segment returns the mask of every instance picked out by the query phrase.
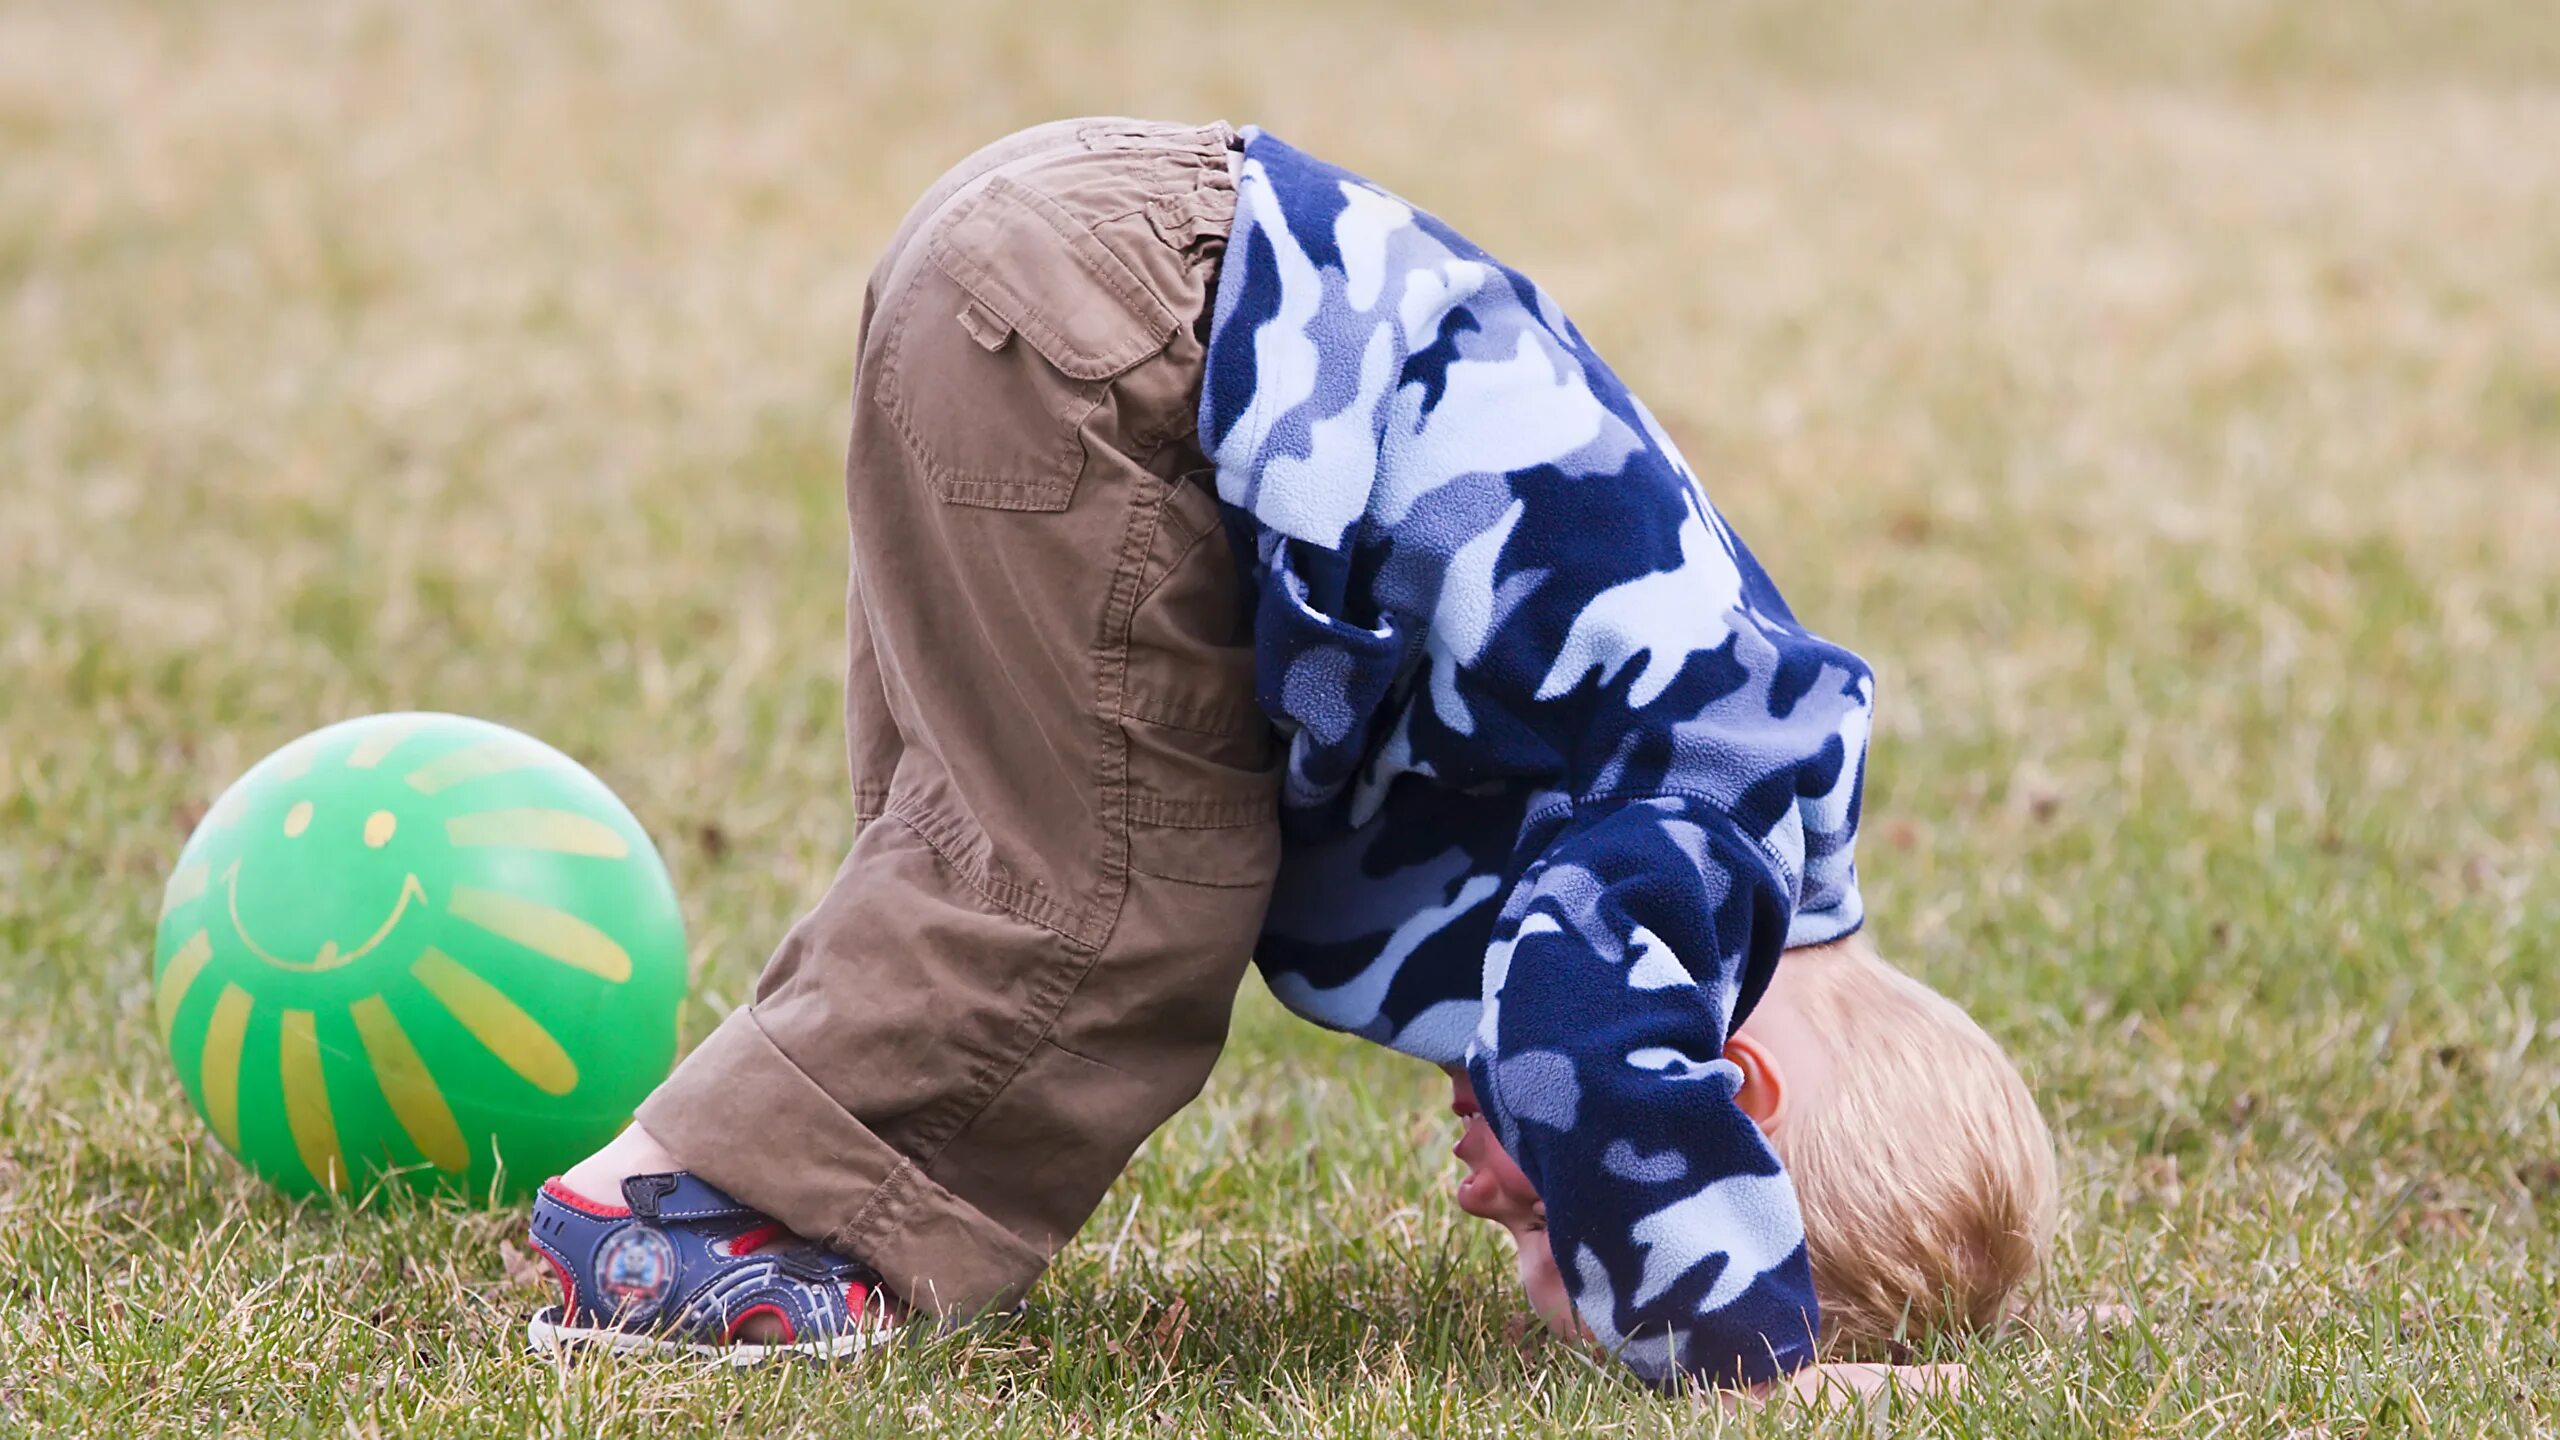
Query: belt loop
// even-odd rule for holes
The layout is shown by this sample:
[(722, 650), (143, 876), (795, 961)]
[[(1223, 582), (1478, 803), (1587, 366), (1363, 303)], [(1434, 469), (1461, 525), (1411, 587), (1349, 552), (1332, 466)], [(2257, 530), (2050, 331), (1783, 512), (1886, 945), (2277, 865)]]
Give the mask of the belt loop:
[(1151, 226), (1166, 245), (1184, 249), (1208, 233), (1223, 235), (1233, 224), (1233, 192), (1222, 171), (1203, 168), (1194, 187), (1181, 193), (1159, 195), (1149, 200), (1146, 210)]

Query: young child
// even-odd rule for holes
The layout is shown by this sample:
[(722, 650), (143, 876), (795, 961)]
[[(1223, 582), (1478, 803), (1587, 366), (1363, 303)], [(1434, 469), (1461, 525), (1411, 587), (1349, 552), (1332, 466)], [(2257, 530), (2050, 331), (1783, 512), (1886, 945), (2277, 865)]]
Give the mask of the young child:
[(565, 1291), (531, 1326), (535, 1343), (694, 1350), (735, 1360), (859, 1349), (899, 1316), (959, 1317), (1013, 1304), (1085, 1220), (1134, 1149), (1207, 1078), (1248, 957), (1292, 1010), (1450, 1069), (1467, 1127), (1461, 1205), (1511, 1226), (1534, 1305), (1651, 1380), (1761, 1387), (1810, 1365), (1823, 1338), (1884, 1344), (1999, 1319), (2035, 1265), (2053, 1210), (2051, 1145), (2013, 1068), (1964, 1014), (1865, 949), (1852, 854), (1873, 685), (1863, 661), (1801, 627), (1658, 426), (1546, 294), (1427, 214), (1266, 134), (1109, 119), (1044, 125), (979, 152), (923, 197), (871, 277), (846, 477), (852, 541), (848, 715), (858, 838), (830, 890), (782, 943), (755, 991), (646, 1102), (628, 1133), (545, 1189), (532, 1226)]

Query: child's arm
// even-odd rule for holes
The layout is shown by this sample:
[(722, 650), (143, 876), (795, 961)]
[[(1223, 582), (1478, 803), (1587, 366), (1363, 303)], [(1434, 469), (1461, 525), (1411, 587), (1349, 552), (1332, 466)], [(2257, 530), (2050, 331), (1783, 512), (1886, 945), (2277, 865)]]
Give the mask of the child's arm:
[(1476, 1097), (1546, 1205), (1548, 1242), (1584, 1329), (1641, 1374), (1658, 1382), (1688, 1373), (1729, 1385), (1765, 1384), (1811, 1361), (1819, 1319), (1794, 1191), (1755, 1123), (1734, 1101), (1740, 1075), (1721, 1055), (1739, 992), (1762, 982), (1783, 938), (1786, 906), (1774, 866), (1720, 814), (1687, 799), (1660, 797), (1583, 805), (1542, 830), (1543, 851), (1523, 877), (1487, 961), (1485, 1009), (1469, 1067)]
[[(1283, 815), (1336, 831), (1368, 823), (1394, 789), (1435, 795), (1538, 785), (1484, 971), (1482, 1020), (1469, 1068), (1502, 1141), (1545, 1196), (1562, 1284), (1592, 1334), (1647, 1377), (1764, 1383), (1810, 1361), (1818, 1318), (1792, 1185), (1735, 1096), (1737, 1076), (1720, 1051), (1789, 939), (1833, 938), (1857, 923), (1849, 866), (1869, 683), (1863, 662), (1799, 628), (1772, 584), (1703, 498), (1666, 436), (1535, 285), (1392, 196), (1263, 137), (1247, 147), (1199, 426), (1225, 501), (1253, 520), (1258, 698), (1291, 737)], [(1451, 802), (1439, 827), (1412, 815), (1407, 852), (1461, 845), (1470, 810)]]
[[(1477, 1093), (1501, 1140), (1546, 1199), (1561, 1285), (1591, 1335), (1649, 1380), (1698, 1375), (1729, 1385), (1767, 1382), (1811, 1361), (1819, 1321), (1793, 1188), (1755, 1123), (1734, 1103), (1739, 1074), (1721, 1055), (1736, 1019), (1756, 1000), (1789, 937), (1807, 853), (1797, 802), (1806, 792), (1854, 794), (1857, 767), (1841, 737), (1844, 716), (1864, 716), (1866, 672), (1852, 657), (1743, 608), (1741, 571), (1680, 475), (1666, 464), (1529, 506), (1486, 547), (1504, 563), (1450, 583), (1499, 583), (1499, 569), (1542, 561), (1521, 605), (1461, 649), (1445, 644), (1449, 606), (1429, 615), (1387, 606), (1359, 578), (1401, 542), (1395, 532), (1339, 555), (1265, 537), (1264, 692), (1275, 713), (1307, 712), (1293, 749), (1292, 785), (1340, 783), (1321, 769), (1365, 752), (1348, 727), (1327, 733), (1325, 714), (1364, 715), (1363, 685), (1384, 683), (1418, 630), (1433, 650), (1433, 706), (1406, 721), (1410, 754), (1447, 779), (1520, 765), (1552, 765), (1561, 782), (1533, 811), (1509, 870), (1516, 878), (1484, 964), (1481, 1021), (1469, 1062)], [(1641, 605), (1607, 597), (1628, 584), (1647, 587)], [(1317, 690), (1303, 679), (1312, 672), (1343, 687)], [(1350, 644), (1342, 611), (1363, 618)]]

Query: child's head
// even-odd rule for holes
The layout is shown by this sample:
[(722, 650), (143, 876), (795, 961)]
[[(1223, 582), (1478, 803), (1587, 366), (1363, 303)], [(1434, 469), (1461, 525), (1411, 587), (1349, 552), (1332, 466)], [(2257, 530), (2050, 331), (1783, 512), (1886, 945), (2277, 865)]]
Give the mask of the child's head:
[[(2050, 1238), (2057, 1201), (2056, 1164), (2050, 1135), (2014, 1063), (1963, 1009), (1884, 961), (1860, 935), (1829, 945), (1791, 951), (1778, 966), (1770, 1031), (1800, 1025), (1799, 1045), (1820, 1051), (1811, 1092), (1781, 1099), (1775, 1118), (1755, 1113), (1794, 1180), (1826, 1339), (1851, 1351), (1889, 1349), (1930, 1335), (1994, 1327), (2013, 1311)], [(1770, 1008), (1766, 999), (1736, 1036), (1746, 1039)]]
[[(1744, 1076), (1734, 1100), (1759, 1124), (1789, 1170), (1800, 1204), (1825, 1341), (1847, 1353), (1893, 1350), (1931, 1334), (1987, 1328), (2007, 1317), (2039, 1263), (2052, 1227), (2057, 1187), (2051, 1138), (2015, 1066), (1969, 1015), (1944, 997), (1885, 963), (1860, 936), (1791, 952), (1725, 1052)], [(1471, 1168), (1458, 1193), (1462, 1209), (1503, 1223), (1518, 1243), (1520, 1276), (1535, 1309), (1562, 1334), (1578, 1329), (1546, 1243), (1543, 1206), (1480, 1118), (1474, 1118), (1456, 1152)], [(1457, 1071), (1461, 1115), (1476, 1107)]]

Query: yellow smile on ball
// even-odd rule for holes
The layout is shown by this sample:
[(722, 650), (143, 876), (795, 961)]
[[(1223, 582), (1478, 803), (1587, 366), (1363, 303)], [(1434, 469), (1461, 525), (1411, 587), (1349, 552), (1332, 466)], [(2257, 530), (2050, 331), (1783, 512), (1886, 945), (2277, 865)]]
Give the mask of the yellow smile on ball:
[(413, 899), (422, 906), (428, 903), (426, 891), (414, 873), (405, 874), (397, 901), (386, 919), (363, 943), (350, 950), (339, 952), (335, 940), (324, 942), (315, 956), (307, 961), (288, 959), (266, 949), (247, 931), (241, 919), (238, 896), (240, 862), (236, 859), (224, 872), (222, 879), (226, 889), (230, 919), (245, 948), (266, 962), (283, 969), (306, 972), (319, 972), (338, 968), (359, 960), (379, 946), (399, 924)]

